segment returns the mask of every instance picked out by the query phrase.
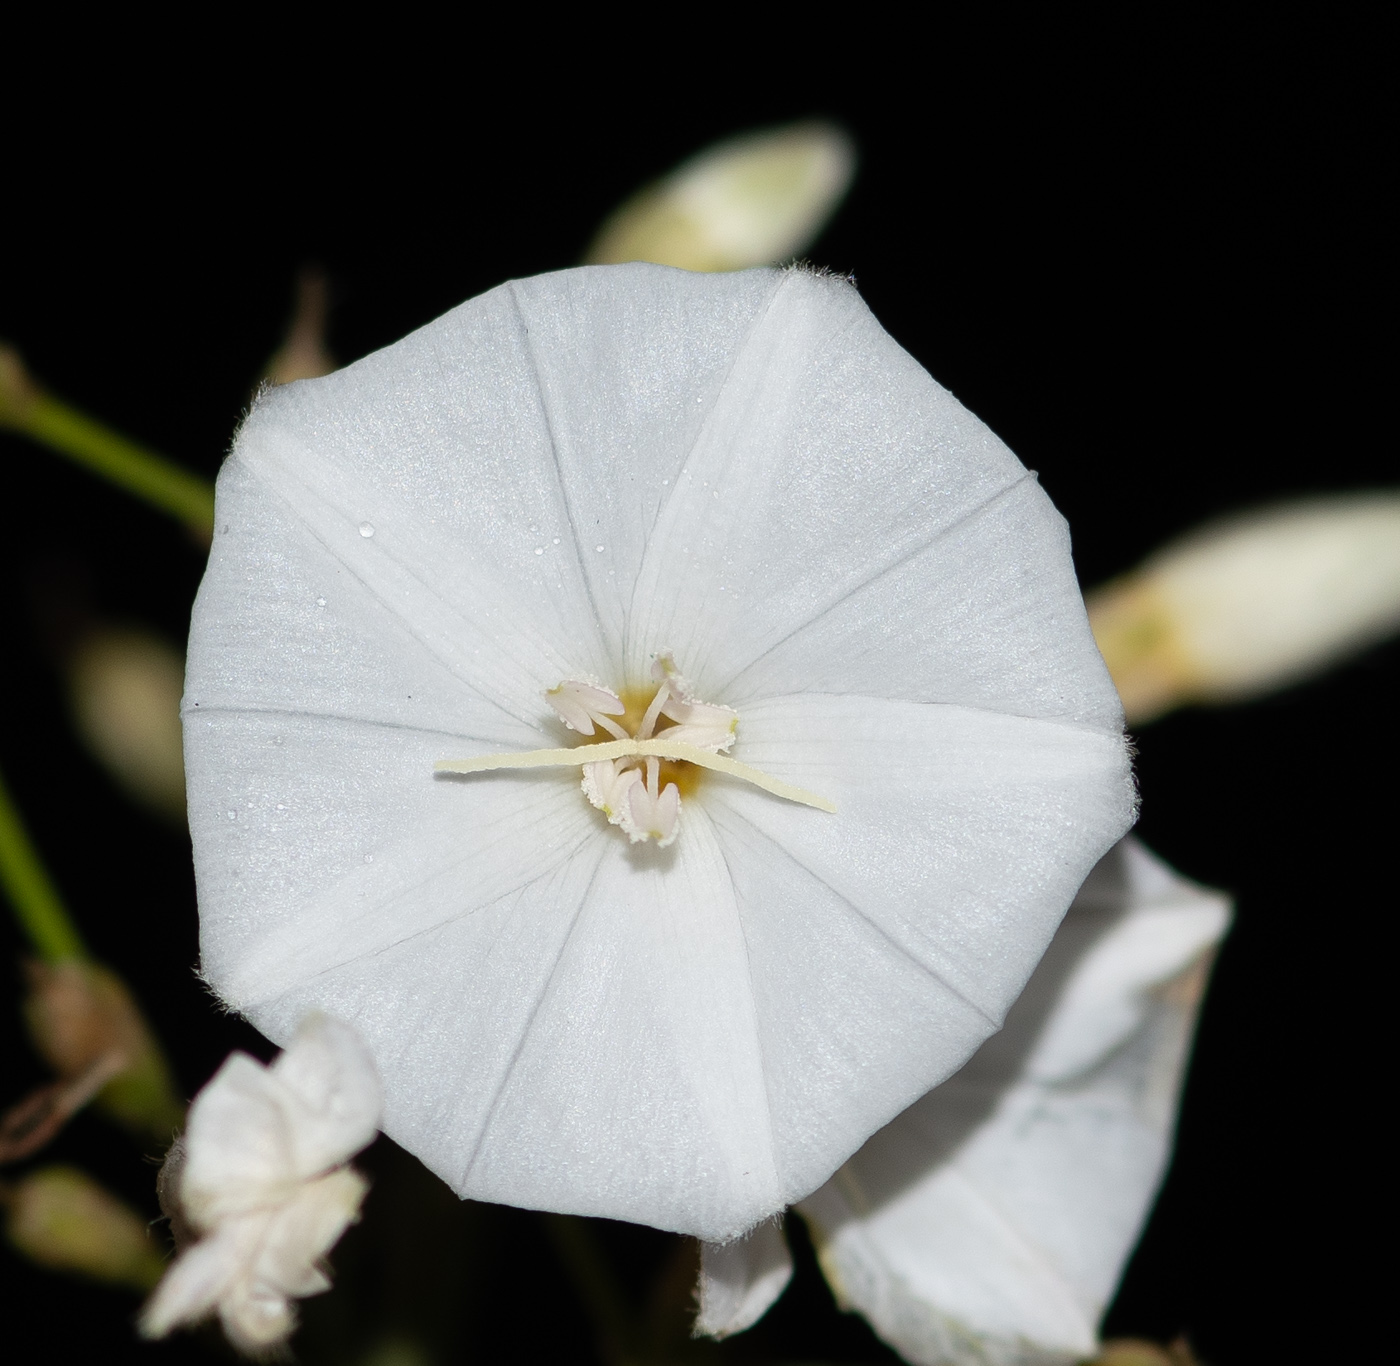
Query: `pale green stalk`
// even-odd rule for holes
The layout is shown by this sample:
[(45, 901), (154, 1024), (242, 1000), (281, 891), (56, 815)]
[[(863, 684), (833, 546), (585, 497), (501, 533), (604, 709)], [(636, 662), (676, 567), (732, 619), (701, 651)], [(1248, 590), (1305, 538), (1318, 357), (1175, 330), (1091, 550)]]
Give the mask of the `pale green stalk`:
[(72, 960), (87, 961), (89, 955), (30, 839), (20, 815), (0, 774), (0, 880), (21, 928), (36, 952), (46, 961), (52, 963)]
[(39, 388), (30, 378), (15, 350), (0, 346), (0, 424), (38, 441), (183, 522), (207, 543), (212, 533), (214, 513), (213, 484), (117, 433)]

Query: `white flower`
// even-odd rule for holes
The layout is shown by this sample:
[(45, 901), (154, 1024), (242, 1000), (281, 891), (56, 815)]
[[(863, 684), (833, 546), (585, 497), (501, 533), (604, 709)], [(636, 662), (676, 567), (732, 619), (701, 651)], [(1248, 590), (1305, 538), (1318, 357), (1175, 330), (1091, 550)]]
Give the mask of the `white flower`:
[(233, 1053), (192, 1103), (186, 1132), (162, 1175), (164, 1190), (174, 1189), (172, 1217), (200, 1239), (181, 1251), (142, 1313), (142, 1333), (153, 1338), (217, 1312), (230, 1339), (244, 1351), (257, 1352), (285, 1339), (296, 1324), (291, 1299), (322, 1293), (330, 1284), (318, 1262), (357, 1217), (368, 1183), (345, 1162), (374, 1138), (382, 1104), (373, 1061), (353, 1030), (323, 1015), (312, 1015), (301, 1025), (291, 1046), (268, 1068), (243, 1053)]
[[(1092, 873), (1006, 1025), (963, 1069), (870, 1140), (829, 1182), (799, 1206), (813, 1228), (822, 1265), (842, 1305), (859, 1310), (894, 1348), (918, 1366), (1045, 1366), (1082, 1360), (1096, 1349), (1098, 1322), (1144, 1224), (1170, 1154), (1177, 1098), (1212, 951), (1229, 923), (1228, 899), (1183, 881), (1130, 837)], [(755, 1289), (749, 1299), (754, 1320), (767, 1308)]]
[[(353, 1022), (370, 1044), (386, 1087), (386, 1130), (465, 1196), (645, 1222), (723, 1241), (813, 1190), (874, 1131), (953, 1071), (1002, 1020), (1087, 872), (1131, 821), (1133, 795), (1118, 703), (1086, 625), (1061, 518), (1011, 453), (887, 337), (848, 283), (797, 271), (704, 275), (637, 265), (586, 268), (504, 285), (336, 375), (272, 390), (250, 416), (220, 477), (216, 540), (194, 613), (184, 709), (204, 972), (223, 998), (279, 1041), (311, 1007)], [(664, 681), (672, 719), (709, 747), (635, 738)], [(438, 761), (559, 763), (572, 766), (434, 775)], [(581, 791), (582, 766), (655, 756), (660, 763), (594, 771)]]
[(1161, 549), (1136, 571), (1095, 591), (1088, 600), (1091, 621), (1132, 723), (1144, 722), (1186, 702), (1222, 703), (1245, 700), (1291, 684), (1393, 633), (1400, 625), (1400, 493), (1372, 492), (1291, 503), (1211, 524)]

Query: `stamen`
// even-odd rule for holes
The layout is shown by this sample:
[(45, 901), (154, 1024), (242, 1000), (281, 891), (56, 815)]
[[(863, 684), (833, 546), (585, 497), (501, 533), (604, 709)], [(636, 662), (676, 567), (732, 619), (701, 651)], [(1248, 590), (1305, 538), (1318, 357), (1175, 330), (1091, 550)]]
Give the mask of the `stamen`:
[(625, 738), (626, 732), (605, 717), (612, 715), (622, 715), (626, 710), (620, 698), (610, 690), (598, 684), (584, 680), (565, 680), (545, 693), (546, 700), (568, 727), (584, 735), (593, 735), (595, 721), (618, 738)]
[(690, 763), (740, 779), (781, 798), (834, 814), (837, 807), (830, 800), (732, 759), (687, 743), (671, 741), (667, 732), (657, 739), (623, 739), (593, 745), (481, 756), (470, 759), (438, 761), (434, 767), (437, 772), (472, 773), (518, 768), (586, 766), (613, 760), (651, 756)]
[(662, 681), (645, 714), (636, 734), (636, 738), (643, 740), (652, 738), (655, 723), (661, 713), (667, 699), (669, 691), (669, 685), (667, 681)]

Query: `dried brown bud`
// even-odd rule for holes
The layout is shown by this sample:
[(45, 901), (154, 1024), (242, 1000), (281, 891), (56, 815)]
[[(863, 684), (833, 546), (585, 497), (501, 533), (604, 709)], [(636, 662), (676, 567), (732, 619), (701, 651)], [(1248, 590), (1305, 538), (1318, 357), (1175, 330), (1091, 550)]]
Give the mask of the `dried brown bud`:
[(168, 1065), (129, 991), (113, 972), (95, 964), (69, 961), (53, 964), (32, 962), (28, 967), (30, 991), (24, 1010), (37, 1049), (63, 1081), (74, 1081), (89, 1074), (96, 1064), (116, 1054), (122, 1067), (98, 1092), (97, 1106), (130, 1129), (166, 1142), (183, 1121), (183, 1107), (176, 1095)]

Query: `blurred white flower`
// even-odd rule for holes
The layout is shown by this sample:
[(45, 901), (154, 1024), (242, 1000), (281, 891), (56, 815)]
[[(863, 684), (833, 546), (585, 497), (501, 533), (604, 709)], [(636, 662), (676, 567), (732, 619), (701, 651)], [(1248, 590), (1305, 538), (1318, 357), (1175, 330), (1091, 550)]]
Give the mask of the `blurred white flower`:
[[(581, 269), (504, 285), (336, 375), (270, 391), (250, 416), (220, 477), (217, 534), (194, 614), (184, 710), (204, 971), (223, 998), (280, 1041), (311, 1007), (353, 1022), (373, 1049), (386, 1089), (386, 1130), (465, 1196), (655, 1224), (722, 1242), (813, 1190), (874, 1131), (963, 1063), (1019, 993), (1085, 874), (1132, 820), (1133, 794), (1118, 702), (1088, 630), (1061, 519), (1013, 455), (885, 335), (848, 283), (794, 270), (705, 275), (637, 265)], [(670, 751), (627, 828), (607, 815), (643, 781), (637, 767), (581, 777), (579, 766), (433, 776), (440, 759), (546, 758), (572, 740), (590, 765)], [(802, 788), (834, 803), (836, 815), (787, 798)], [(653, 742), (635, 740), (656, 708)]]
[(696, 271), (729, 271), (781, 262), (801, 252), (814, 241), (848, 191), (857, 161), (852, 140), (842, 129), (824, 122), (806, 122), (740, 136), (703, 151), (656, 184), (639, 191), (607, 220), (585, 258), (592, 265), (644, 261)]
[(1212, 954), (1230, 920), (1227, 898), (1184, 881), (1129, 837), (1095, 868), (1004, 1027), (963, 1068), (870, 1140), (826, 1185), (798, 1206), (811, 1225), (823, 1268), (842, 1306), (861, 1311), (884, 1339), (917, 1366), (1049, 1366), (1081, 1360), (1097, 1348), (1097, 1325), (1141, 1231), (1170, 1156), (1177, 1100)]
[(180, 1243), (187, 1232), (199, 1240), (183, 1247), (143, 1311), (140, 1329), (153, 1338), (217, 1312), (232, 1343), (254, 1354), (286, 1339), (297, 1322), (292, 1299), (324, 1292), (331, 1285), (319, 1262), (358, 1215), (368, 1182), (345, 1162), (374, 1138), (381, 1110), (380, 1087), (372, 1060), (352, 1029), (321, 1014), (305, 1019), (290, 1047), (268, 1068), (243, 1053), (233, 1053), (191, 1104), (188, 1127), (162, 1170), (162, 1194)]
[(1144, 722), (1187, 702), (1222, 703), (1248, 699), (1293, 683), (1400, 629), (1400, 493), (1372, 492), (1287, 504), (1209, 525), (1159, 551), (1134, 572), (1095, 591), (1088, 597), (1091, 624), (1132, 723)]

